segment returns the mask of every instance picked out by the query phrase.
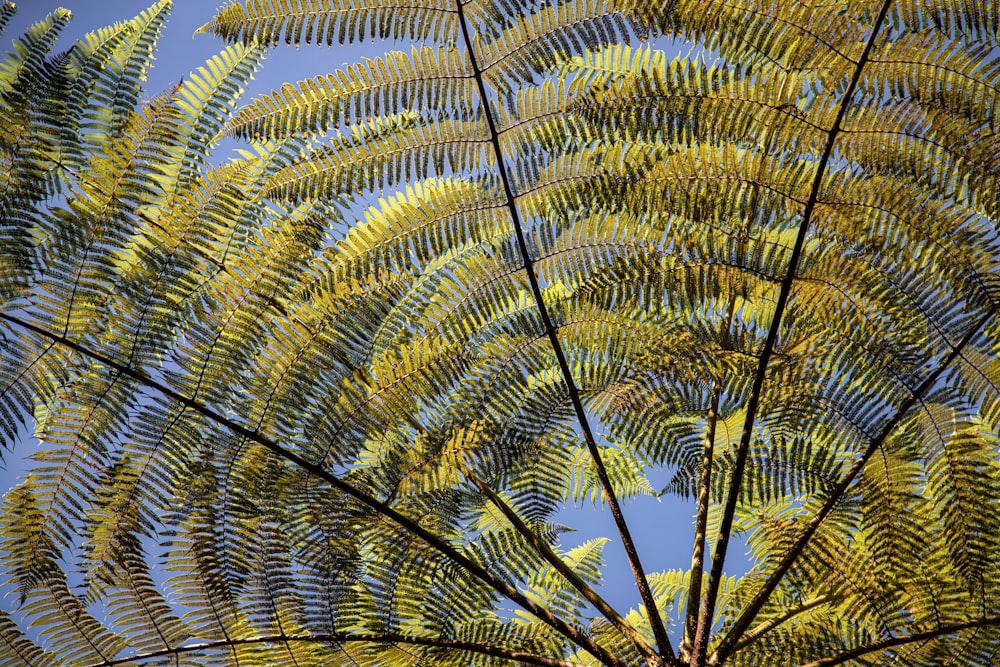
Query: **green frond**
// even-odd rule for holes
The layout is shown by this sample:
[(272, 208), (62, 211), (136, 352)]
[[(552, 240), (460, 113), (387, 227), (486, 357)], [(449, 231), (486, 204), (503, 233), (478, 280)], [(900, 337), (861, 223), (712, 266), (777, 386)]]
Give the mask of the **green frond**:
[(16, 4), (10, 0), (5, 0), (2, 6), (0, 4), (0, 34), (2, 34), (9, 22), (16, 13)]
[(414, 112), (406, 112), (371, 123), (353, 127), (351, 133), (338, 135), (329, 144), (313, 150), (275, 175), (267, 195), (288, 199), (302, 199), (341, 195), (358, 191), (375, 190), (411, 181), (446, 175), (450, 171), (478, 170), (488, 159), (484, 153), (486, 138), (482, 122), (441, 119), (431, 124)]
[[(570, 617), (575, 617), (587, 603), (553, 567), (547, 566), (538, 569), (525, 585), (527, 595), (556, 613)], [(603, 562), (603, 549), (608, 540), (603, 538), (588, 541), (560, 555), (578, 576), (589, 584), (597, 584), (600, 580), (600, 569)]]
[(421, 275), (428, 264), (438, 258), (454, 255), (463, 247), (474, 247), (505, 235), (509, 230), (498, 194), (489, 182), (442, 178), (415, 182), (396, 194), (382, 199), (365, 211), (364, 220), (359, 220), (337, 244), (337, 252), (329, 254), (330, 261), (324, 281), (374, 279), (385, 280), (392, 276)]
[[(15, 518), (37, 522), (44, 510), (29, 479), (6, 496), (5, 505), (10, 510), (4, 513), (5, 519), (0, 529), (4, 546), (4, 570), (16, 580), (20, 601), (18, 614), (36, 624), (38, 634), (46, 644), (46, 651), (62, 660), (71, 659), (91, 662), (112, 657), (122, 646), (122, 640), (110, 631), (88, 611), (85, 604), (69, 590), (60, 562), (59, 548), (49, 539), (36, 540)], [(14, 644), (20, 656), (31, 651), (17, 635), (11, 636), (10, 628), (5, 628), (5, 639)]]
[[(54, 667), (59, 664), (55, 655), (45, 652), (23, 633), (15, 619), (5, 611), (0, 611), (0, 646), (5, 647), (0, 657), (0, 664), (4, 667)], [(4, 7), (9, 7), (13, 4), (7, 3)]]
[[(93, 34), (87, 36), (78, 44), (83, 62), (79, 64), (81, 75), (88, 78), (93, 77), (93, 83), (84, 79), (88, 85), (77, 93), (92, 105), (96, 102), (102, 109), (102, 116), (110, 110), (111, 118), (101, 118), (107, 129), (92, 127), (86, 128), (92, 136), (120, 131), (131, 113), (139, 103), (147, 71), (151, 67), (158, 39), (172, 7), (171, 0), (161, 0), (121, 27), (123, 39), (119, 40), (108, 34), (112, 30), (105, 29), (96, 33), (97, 45)], [(96, 110), (91, 105), (89, 111), (93, 114)]]
[(920, 11), (919, 3), (908, 0), (891, 8), (891, 17), (893, 21), (913, 33), (936, 31), (952, 39), (962, 39), (986, 43), (995, 42), (1000, 34), (1000, 22), (997, 9), (990, 5), (979, 6), (973, 3), (956, 3), (947, 7), (947, 11), (929, 13)]
[(888, 446), (866, 466), (861, 484), (861, 492), (865, 500), (862, 523), (866, 541), (877, 556), (877, 567), (888, 576), (899, 576), (909, 571), (914, 556), (922, 553), (931, 539), (926, 526), (907, 518), (927, 512), (926, 502), (916, 491), (920, 483), (919, 465), (906, 452), (894, 451), (895, 447)]
[[(60, 34), (72, 18), (72, 14), (68, 10), (60, 8), (49, 15), (43, 20), (31, 26), (25, 34), (14, 40), (13, 51), (7, 52), (7, 57), (0, 67), (0, 93), (9, 94), (16, 85), (33, 77), (38, 77), (44, 80), (45, 74), (44, 70), (49, 53)], [(4, 16), (9, 18), (15, 9), (12, 3), (4, 3)]]
[(205, 166), (215, 139), (222, 131), (227, 119), (232, 115), (249, 81), (263, 59), (263, 52), (259, 49), (234, 45), (209, 59), (204, 66), (189, 74), (176, 92), (177, 105), (187, 116), (184, 125), (194, 130), (185, 138), (187, 144), (186, 173), (177, 185), (180, 189), (186, 187), (196, 174)]
[(942, 441), (933, 445), (935, 451), (926, 453), (928, 481), (924, 494), (939, 513), (942, 531), (941, 538), (945, 543), (962, 579), (972, 587), (994, 570), (998, 557), (998, 545), (993, 528), (1000, 519), (997, 514), (1000, 491), (992, 452), (996, 451), (996, 434), (982, 424), (952, 424), (951, 432), (942, 434)]
[(330, 46), (361, 41), (374, 38), (400, 40), (404, 39), (441, 41), (454, 33), (455, 13), (448, 3), (426, 2), (403, 6), (389, 2), (376, 1), (361, 4), (339, 0), (323, 3), (312, 0), (247, 0), (244, 6), (236, 0), (222, 8), (213, 20), (201, 27), (197, 32), (211, 32), (230, 42), (239, 41), (274, 46), (282, 42), (291, 45), (312, 44)]
[(603, 44), (626, 40), (640, 28), (614, 7), (603, 0), (588, 0), (581, 2), (561, 2), (521, 8), (518, 14), (506, 17), (499, 27), (493, 16), (483, 15), (494, 9), (484, 2), (481, 9), (476, 2), (471, 5), (470, 21), (480, 29), (480, 39), (473, 45), (479, 66), (487, 81), (502, 90), (512, 85), (531, 82), (546, 74), (563, 60)]
[(128, 642), (128, 650), (134, 652), (152, 652), (168, 649), (188, 641), (192, 635), (191, 631), (181, 623), (171, 602), (162, 593), (144, 563), (132, 562), (118, 565), (125, 571), (117, 575), (119, 582), (114, 590), (110, 590), (104, 598), (98, 598), (105, 605), (105, 616), (103, 620)]
[[(60, 54), (55, 41), (70, 17), (62, 10), (31, 27), (0, 63), (0, 445), (40, 441), (23, 482), (6, 494), (0, 527), (0, 665), (117, 664), (649, 667), (992, 664), (998, 659), (1000, 346), (1000, 177), (998, 9), (983, 0), (801, 3), (441, 1), (248, 0), (226, 4), (200, 29), (231, 44), (177, 83), (146, 97), (142, 87), (171, 4), (162, 0), (133, 19), (92, 32)], [(266, 49), (280, 44), (332, 46), (375, 39), (397, 49), (241, 102)], [(580, 505), (612, 515), (608, 535), (573, 538)], [(636, 589), (601, 587), (622, 545)], [(695, 547), (677, 564), (668, 548), (634, 548), (638, 534)], [(694, 519), (696, 539), (677, 538), (675, 524)], [(654, 510), (629, 503), (674, 494)], [(232, 156), (219, 155), (226, 139), (245, 142)], [(745, 541), (750, 563), (733, 561)], [(15, 9), (2, 3), (0, 28)]]
[[(122, 56), (133, 46), (137, 34), (136, 21), (117, 24), (85, 35), (69, 52), (68, 67), (72, 74), (72, 81), (66, 93), (68, 102), (61, 132), (65, 143), (60, 159), (66, 167), (78, 172), (86, 161), (87, 151), (103, 143), (108, 133), (119, 130), (138, 99), (139, 81), (129, 78), (139, 75), (142, 71), (123, 63)], [(92, 98), (100, 96), (103, 104), (92, 104)], [(127, 93), (130, 86), (133, 93)]]
[(4, 100), (0, 114), (0, 164), (4, 165), (0, 179), (0, 201), (4, 210), (0, 222), (5, 233), (17, 245), (29, 244), (21, 227), (25, 224), (18, 212), (31, 208), (33, 204), (55, 194), (60, 188), (59, 172), (61, 117), (66, 113), (65, 94), (70, 81), (65, 54), (48, 55), (56, 39), (69, 20), (69, 11), (55, 11), (47, 19), (32, 26), (24, 36), (14, 42), (14, 49), (0, 66), (0, 99)]
[(321, 135), (344, 124), (361, 123), (373, 118), (392, 116), (415, 108), (450, 109), (465, 118), (476, 116), (474, 85), (459, 51), (452, 48), (423, 46), (407, 52), (391, 52), (383, 58), (368, 59), (331, 74), (290, 84), (241, 108), (227, 128), (229, 135), (243, 139), (255, 139)]

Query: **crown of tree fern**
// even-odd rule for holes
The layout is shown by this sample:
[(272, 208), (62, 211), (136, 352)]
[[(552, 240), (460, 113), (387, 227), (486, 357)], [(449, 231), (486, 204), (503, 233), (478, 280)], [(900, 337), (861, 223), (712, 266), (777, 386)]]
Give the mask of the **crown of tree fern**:
[[(95, 32), (61, 52), (56, 42), (70, 15), (58, 10), (16, 40), (0, 66), (0, 445), (41, 441), (29, 474), (6, 495), (0, 521), (0, 666), (285, 665), (628, 667), (984, 666), (1000, 663), (1000, 177), (1000, 8), (991, 0), (554, 2), (507, 0), (248, 0), (223, 6), (201, 29), (226, 43), (217, 56), (164, 92), (141, 89), (171, 2), (162, 0), (135, 18)], [(399, 49), (246, 101), (243, 90), (269, 48), (327, 46), (374, 39)], [(690, 562), (667, 562), (638, 550), (623, 509), (632, 498), (666, 494), (689, 499), (696, 531)], [(601, 590), (607, 541), (622, 545), (635, 581), (634, 606), (616, 610)], [(617, 529), (602, 540), (574, 539), (560, 510), (587, 502), (603, 507)], [(736, 532), (749, 543), (753, 569), (726, 571)], [(216, 150), (222, 138), (241, 142), (235, 158)], [(0, 6), (0, 30), (16, 9)]]

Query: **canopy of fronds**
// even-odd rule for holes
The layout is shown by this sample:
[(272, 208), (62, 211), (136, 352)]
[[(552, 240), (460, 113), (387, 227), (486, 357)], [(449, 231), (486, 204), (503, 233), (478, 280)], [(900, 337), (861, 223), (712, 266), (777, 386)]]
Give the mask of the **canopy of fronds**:
[[(275, 665), (658, 667), (1000, 664), (1000, 70), (1000, 6), (994, 0), (679, 0), (629, 3), (598, 0), (249, 0), (224, 6), (203, 27), (228, 46), (166, 92), (141, 90), (171, 2), (162, 0), (134, 19), (95, 32), (63, 52), (55, 44), (70, 15), (58, 11), (17, 38), (0, 69), (0, 445), (40, 443), (30, 473), (5, 496), (0, 525), (0, 666)], [(394, 51), (247, 101), (240, 98), (268, 48), (328, 46), (375, 39)], [(689, 562), (639, 558), (630, 527), (621, 508), (640, 495), (688, 498), (696, 531)], [(563, 509), (594, 502), (612, 517), (636, 582), (632, 609), (616, 609), (602, 597), (605, 540), (574, 540)], [(752, 570), (726, 572), (737, 532), (752, 548)], [(239, 141), (236, 157), (219, 156), (220, 141)]]

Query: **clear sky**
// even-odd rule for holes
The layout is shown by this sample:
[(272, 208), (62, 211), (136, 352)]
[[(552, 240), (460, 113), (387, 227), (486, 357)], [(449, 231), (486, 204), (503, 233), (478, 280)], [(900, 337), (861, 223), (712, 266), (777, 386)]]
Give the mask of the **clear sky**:
[[(647, 572), (670, 569), (689, 568), (693, 534), (692, 517), (693, 505), (666, 496), (660, 501), (646, 496), (628, 505), (625, 510)], [(151, 95), (160, 92), (200, 65), (225, 46), (217, 39), (205, 34), (194, 36), (195, 30), (210, 20), (221, 0), (175, 0), (171, 16), (160, 38), (154, 68), (150, 71), (146, 91)], [(59, 6), (72, 10), (74, 17), (58, 46), (64, 49), (88, 31), (134, 17), (152, 3), (140, 0), (19, 0), (17, 15), (2, 36), (2, 51), (8, 50), (12, 40), (31, 24)], [(363, 56), (375, 56), (393, 47), (378, 43), (370, 47), (302, 48), (279, 47), (268, 57), (244, 100), (279, 87), (284, 81), (295, 81), (335, 70), (345, 63)], [(565, 513), (561, 519), (578, 531), (565, 537), (564, 546), (573, 546), (591, 537), (604, 536), (613, 538), (605, 554), (608, 562), (605, 593), (611, 603), (622, 610), (638, 601), (623, 552), (614, 538), (616, 533), (610, 516), (589, 506)], [(0, 494), (9, 487), (18, 474), (20, 457), (33, 445), (26, 443), (18, 452), (5, 454), (7, 471), (0, 470)], [(742, 545), (737, 541), (730, 549), (731, 575), (748, 566), (742, 556)]]

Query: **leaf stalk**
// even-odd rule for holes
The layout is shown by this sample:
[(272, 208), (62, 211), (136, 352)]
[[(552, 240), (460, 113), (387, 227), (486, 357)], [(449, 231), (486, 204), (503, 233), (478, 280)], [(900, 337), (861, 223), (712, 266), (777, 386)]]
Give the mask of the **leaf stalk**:
[(545, 304), (531, 255), (528, 249), (522, 222), (505, 164), (498, 131), (490, 106), (483, 75), (475, 54), (462, 0), (456, 0), (462, 34), (479, 93), (508, 207), (512, 220), (519, 250), (544, 329), (552, 347), (596, 472), (602, 491), (609, 506), (659, 649), (660, 661), (671, 666), (677, 665), (677, 661), (630, 532), (603, 461), (565, 354)]
[(761, 397), (765, 378), (803, 252), (806, 237), (819, 196), (819, 192), (843, 121), (851, 104), (863, 70), (883, 24), (892, 0), (884, 0), (867, 40), (861, 56), (857, 62), (827, 137), (806, 201), (787, 269), (782, 279), (774, 311), (747, 402), (746, 416), (729, 486), (707, 586), (699, 616), (694, 644), (691, 667), (704, 667), (706, 659), (712, 624), (726, 556)]

